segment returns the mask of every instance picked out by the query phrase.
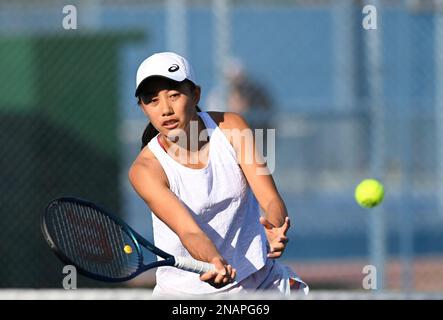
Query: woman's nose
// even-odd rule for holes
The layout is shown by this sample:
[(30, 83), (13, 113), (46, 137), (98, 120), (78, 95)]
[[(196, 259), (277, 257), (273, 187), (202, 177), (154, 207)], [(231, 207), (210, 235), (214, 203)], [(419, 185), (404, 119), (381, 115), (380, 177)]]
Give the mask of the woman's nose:
[(162, 100), (161, 98), (162, 111), (162, 115), (165, 116), (169, 115), (174, 113), (173, 109), (170, 103), (167, 98), (163, 98)]

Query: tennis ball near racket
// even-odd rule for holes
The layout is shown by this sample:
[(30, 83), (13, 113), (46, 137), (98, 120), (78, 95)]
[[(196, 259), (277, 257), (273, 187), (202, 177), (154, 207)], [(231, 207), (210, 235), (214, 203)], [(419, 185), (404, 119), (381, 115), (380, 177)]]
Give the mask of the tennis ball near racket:
[(359, 183), (355, 190), (355, 199), (359, 205), (365, 208), (372, 208), (376, 206), (381, 203), (384, 197), (384, 188), (382, 184), (378, 181), (374, 179), (366, 179)]
[(124, 248), (124, 252), (127, 254), (131, 254), (133, 250), (132, 250), (131, 246), (127, 245), (125, 245)]

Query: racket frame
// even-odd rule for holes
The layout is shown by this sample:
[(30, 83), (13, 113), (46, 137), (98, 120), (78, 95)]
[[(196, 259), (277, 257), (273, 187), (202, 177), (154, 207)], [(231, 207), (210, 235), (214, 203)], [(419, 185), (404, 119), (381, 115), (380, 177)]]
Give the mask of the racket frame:
[[(65, 264), (74, 265), (79, 274), (101, 281), (108, 282), (122, 282), (127, 281), (136, 277), (147, 270), (163, 266), (173, 266), (176, 264), (174, 256), (171, 255), (156, 247), (130, 227), (121, 219), (99, 205), (87, 200), (75, 197), (62, 197), (52, 200), (46, 207), (45, 212), (41, 217), (41, 229), (45, 239), (53, 251)], [(119, 278), (113, 278), (89, 272), (78, 265), (65, 255), (63, 251), (56, 245), (47, 227), (47, 218), (52, 206), (59, 204), (61, 202), (78, 203), (76, 204), (85, 205), (107, 216), (121, 227), (122, 231), (127, 234), (135, 246), (135, 250), (139, 258), (139, 263), (135, 272), (128, 276)], [(148, 264), (144, 264), (144, 257), (140, 245), (163, 259)]]

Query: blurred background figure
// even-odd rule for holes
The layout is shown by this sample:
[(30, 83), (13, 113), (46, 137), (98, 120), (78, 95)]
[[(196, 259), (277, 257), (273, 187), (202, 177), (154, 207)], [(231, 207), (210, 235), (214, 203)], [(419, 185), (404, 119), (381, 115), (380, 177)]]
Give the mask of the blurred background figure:
[(264, 84), (262, 80), (247, 71), (241, 60), (237, 58), (231, 58), (228, 64), (225, 72), (227, 81), (227, 106), (223, 106), (223, 100), (220, 93), (220, 88), (214, 88), (209, 94), (207, 99), (206, 106), (209, 110), (221, 110), (239, 113), (243, 115), (253, 129), (266, 129), (271, 127), (272, 111), (274, 107), (273, 97), (270, 92), (270, 88)]

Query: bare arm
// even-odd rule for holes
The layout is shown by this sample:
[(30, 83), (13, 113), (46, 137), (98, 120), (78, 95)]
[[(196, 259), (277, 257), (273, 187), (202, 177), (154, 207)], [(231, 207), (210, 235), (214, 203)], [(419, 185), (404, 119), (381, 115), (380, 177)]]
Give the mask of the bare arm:
[(227, 283), (232, 275), (232, 269), (224, 260), (213, 243), (206, 234), (202, 231), (188, 210), (168, 187), (167, 177), (157, 160), (147, 159), (139, 159), (134, 162), (129, 172), (129, 179), (133, 187), (137, 193), (146, 203), (160, 220), (166, 224), (170, 229), (176, 233), (183, 245), (191, 255), (195, 259), (211, 263), (215, 265), (218, 274), (210, 273), (204, 274), (201, 279), (215, 285), (223, 284)]
[(256, 150), (254, 137), (250, 128), (244, 119), (238, 114), (228, 112), (224, 114), (224, 129), (229, 129), (225, 131), (236, 153), (239, 164), (252, 190), (265, 214), (266, 215), (259, 220), (264, 226), (267, 234), (271, 249), (269, 253), (269, 257), (276, 258), (280, 257), (285, 248), (285, 244), (289, 241), (286, 234), (290, 226), (287, 210), (284, 202), (278, 192), (272, 176), (266, 164), (262, 155)]

